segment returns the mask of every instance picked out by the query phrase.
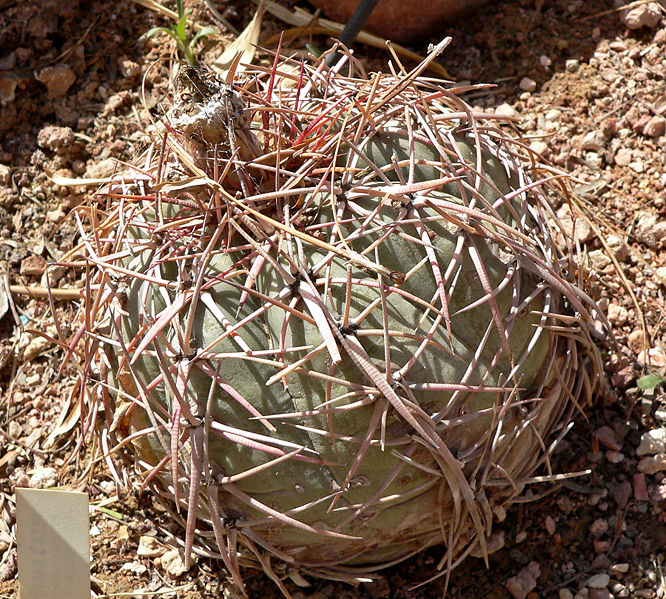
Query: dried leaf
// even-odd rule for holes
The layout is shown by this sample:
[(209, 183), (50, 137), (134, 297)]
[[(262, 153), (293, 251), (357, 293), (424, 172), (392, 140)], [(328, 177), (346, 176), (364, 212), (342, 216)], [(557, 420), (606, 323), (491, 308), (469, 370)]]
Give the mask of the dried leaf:
[(240, 54), (244, 64), (240, 64), (236, 67), (235, 72), (242, 72), (244, 69), (244, 65), (252, 62), (257, 48), (261, 26), (262, 19), (265, 12), (264, 3), (262, 0), (252, 20), (249, 24), (243, 31), (232, 43), (228, 45), (220, 56), (214, 60), (211, 66), (216, 73), (225, 78), (231, 67), (239, 61), (236, 60), (239, 54)]

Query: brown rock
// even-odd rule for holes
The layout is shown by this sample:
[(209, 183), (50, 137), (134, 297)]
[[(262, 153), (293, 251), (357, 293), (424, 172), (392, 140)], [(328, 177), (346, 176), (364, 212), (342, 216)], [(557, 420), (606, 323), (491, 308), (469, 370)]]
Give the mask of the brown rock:
[(59, 151), (64, 150), (73, 143), (75, 139), (73, 130), (69, 127), (47, 126), (42, 129), (38, 132), (37, 142), (40, 147), (53, 151)]
[[(431, 0), (426, 5), (420, 0), (380, 0), (366, 23), (365, 28), (385, 38), (401, 42), (406, 42), (436, 34), (444, 22), (454, 19), (465, 12), (482, 5), (487, 0)], [(312, 4), (323, 11), (329, 18), (345, 24), (358, 6), (359, 0), (310, 0)]]
[(538, 563), (533, 561), (516, 576), (509, 579), (504, 585), (515, 599), (526, 599), (528, 595), (536, 586), (537, 580), (540, 575), (540, 567)]
[(623, 368), (612, 374), (611, 379), (611, 383), (614, 388), (622, 390), (628, 388), (630, 384), (634, 382), (635, 378), (635, 374), (632, 366), (630, 365)]
[(603, 426), (596, 430), (594, 434), (601, 445), (614, 451), (618, 451), (623, 447), (617, 440), (615, 432), (608, 426)]
[(22, 259), (20, 267), (20, 274), (24, 276), (41, 276), (45, 271), (47, 267), (47, 261), (42, 256), (32, 255)]
[(620, 12), (620, 20), (630, 29), (638, 29), (644, 27), (653, 28), (657, 26), (661, 19), (661, 6), (656, 2), (650, 2), (645, 4), (641, 4), (630, 9), (626, 10)]
[(645, 474), (641, 473), (637, 473), (633, 475), (633, 491), (636, 501), (643, 502), (648, 501), (649, 497), (647, 489)]
[(643, 129), (643, 135), (650, 137), (659, 137), (665, 134), (666, 130), (666, 119), (661, 116), (653, 116), (645, 125)]
[(631, 150), (624, 148), (620, 148), (615, 155), (615, 163), (619, 166), (626, 166), (630, 163), (632, 158), (632, 154)]
[(611, 599), (610, 591), (606, 588), (590, 588), (588, 594), (588, 599)]
[(64, 96), (76, 79), (74, 72), (67, 65), (57, 65), (47, 67), (36, 73), (35, 78), (47, 87), (48, 98), (52, 99)]
[(632, 485), (627, 481), (623, 481), (618, 484), (613, 484), (609, 485), (609, 490), (618, 507), (623, 508), (627, 505), (632, 493)]
[(605, 137), (609, 139), (613, 137), (617, 131), (617, 122), (615, 118), (606, 118), (601, 124), (600, 131)]
[(0, 79), (0, 105), (5, 105), (11, 103), (15, 98), (15, 90), (18, 85), (19, 81), (18, 79), (2, 78), (4, 79)]
[(638, 356), (637, 360), (640, 365), (645, 366), (651, 366), (655, 368), (662, 368), (666, 367), (666, 354), (661, 347), (648, 348), (647, 352), (641, 351)]

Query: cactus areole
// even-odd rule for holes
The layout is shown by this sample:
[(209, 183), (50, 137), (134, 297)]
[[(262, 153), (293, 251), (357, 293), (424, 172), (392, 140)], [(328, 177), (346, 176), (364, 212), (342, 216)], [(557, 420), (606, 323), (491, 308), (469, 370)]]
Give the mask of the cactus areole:
[(85, 401), (106, 452), (132, 461), (140, 477), (183, 524), (186, 560), (193, 552), (222, 559), (242, 589), (241, 567), (260, 567), (287, 592), (281, 580), (304, 574), (354, 582), (437, 543), (447, 548), (437, 573), (447, 572), (469, 553), (486, 554), (494, 522), (529, 483), (555, 478), (548, 460), (579, 406), (589, 401), (597, 384), (599, 357), (587, 331), (594, 305), (576, 283), (574, 259), (550, 205), (564, 175), (539, 165), (525, 144), (505, 133), (491, 114), (477, 114), (458, 95), (467, 90), (420, 76), (426, 65), (397, 75), (367, 74), (350, 56), (339, 71), (287, 61), (247, 72), (228, 86), (205, 71), (182, 67), (172, 104), (156, 128), (142, 164), (119, 175), (98, 196), (84, 244), (91, 271), (79, 335), (85, 345), (85, 374), (94, 373)]

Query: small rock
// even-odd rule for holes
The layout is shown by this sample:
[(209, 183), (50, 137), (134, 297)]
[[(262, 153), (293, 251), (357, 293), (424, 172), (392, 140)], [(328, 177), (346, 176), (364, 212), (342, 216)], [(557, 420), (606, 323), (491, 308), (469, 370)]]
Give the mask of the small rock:
[(608, 307), (607, 315), (609, 322), (617, 326), (620, 326), (624, 324), (628, 321), (628, 313), (627, 309), (622, 306), (612, 303)]
[(638, 456), (655, 455), (659, 453), (666, 453), (666, 428), (657, 428), (644, 433), (641, 438), (639, 446), (636, 452)]
[(593, 169), (598, 170), (602, 168), (604, 163), (603, 157), (599, 153), (592, 151), (586, 153), (585, 161), (589, 167)]
[(549, 535), (551, 535), (551, 536), (555, 533), (556, 529), (556, 523), (554, 520), (551, 516), (547, 516), (545, 519), (545, 527)]
[(643, 129), (643, 135), (650, 137), (660, 137), (666, 133), (666, 119), (661, 116), (653, 116), (646, 124)]
[(523, 77), (519, 84), (520, 89), (524, 91), (532, 92), (536, 90), (537, 86), (535, 81), (528, 77)]
[(517, 112), (509, 103), (504, 103), (496, 107), (495, 114), (502, 117), (512, 118), (518, 116)]
[(666, 286), (666, 266), (656, 268), (655, 273), (662, 285)]
[(66, 215), (62, 210), (58, 208), (59, 209), (51, 210), (46, 212), (46, 218), (49, 222), (57, 223)]
[(599, 152), (603, 151), (605, 145), (606, 139), (601, 131), (589, 131), (584, 137), (581, 143), (581, 147), (583, 150), (587, 150), (599, 153)]
[(660, 244), (666, 237), (666, 221), (662, 220), (657, 214), (651, 212), (641, 211), (636, 214), (636, 227), (635, 234), (638, 240), (642, 243), (653, 249), (658, 249)]
[(644, 340), (643, 330), (637, 329), (628, 334), (628, 344), (631, 350), (637, 355), (642, 349)]
[(10, 438), (17, 440), (21, 435), (23, 431), (21, 424), (14, 420), (11, 420), (8, 425), (7, 432)]
[(617, 120), (614, 118), (606, 118), (601, 124), (600, 131), (605, 138), (610, 139), (616, 134), (617, 130)]
[(571, 514), (575, 508), (575, 505), (571, 498), (564, 494), (557, 497), (556, 502), (560, 510), (563, 514), (567, 516)]
[(14, 549), (5, 554), (0, 562), (0, 582), (7, 581), (15, 577), (17, 570), (17, 554), (16, 549)]
[(0, 105), (6, 105), (14, 101), (15, 97), (15, 91), (18, 85), (19, 81), (18, 79), (2, 78), (0, 81)]
[(650, 475), (666, 470), (666, 454), (660, 452), (659, 454), (641, 459), (637, 467), (640, 472)]
[(627, 481), (623, 481), (618, 484), (609, 485), (609, 490), (611, 495), (619, 507), (623, 509), (627, 505), (632, 493), (632, 488), (631, 484)]
[(38, 132), (37, 142), (40, 147), (55, 151), (65, 149), (71, 145), (75, 139), (73, 130), (69, 127), (47, 126), (42, 129)]
[(617, 235), (611, 234), (606, 238), (606, 242), (608, 246), (614, 253), (616, 259), (620, 262), (625, 262), (629, 256), (629, 252), (627, 246)]
[(8, 549), (12, 542), (11, 535), (6, 531), (0, 529), (0, 554), (4, 553)]
[(643, 161), (641, 160), (638, 160), (630, 162), (628, 166), (635, 172), (639, 174), (642, 174), (645, 170), (645, 165)]
[(625, 455), (623, 453), (616, 451), (608, 450), (605, 455), (606, 456), (606, 460), (610, 463), (616, 464), (620, 463), (625, 459)]
[[(20, 355), (21, 361), (28, 362), (33, 360), (48, 350), (51, 346), (51, 341), (46, 337), (37, 334), (32, 336)], [(34, 385), (38, 384), (41, 379), (38, 374)], [(28, 381), (26, 378), (26, 384)]]
[(579, 70), (580, 64), (579, 60), (575, 59), (567, 59), (565, 62), (565, 68), (566, 72), (570, 73), (574, 73)]
[(548, 68), (552, 63), (552, 59), (546, 55), (540, 55), (539, 60), (540, 65), (545, 68)]
[(598, 536), (604, 534), (608, 531), (609, 525), (605, 519), (600, 518), (593, 521), (590, 525), (589, 530), (591, 535)]
[(599, 573), (589, 578), (586, 582), (586, 586), (589, 588), (603, 588), (607, 587), (610, 581), (610, 576), (606, 573)]
[(24, 276), (41, 276), (46, 270), (48, 263), (42, 256), (32, 255), (22, 259), (20, 266), (20, 274)]
[(619, 451), (622, 446), (617, 440), (615, 432), (608, 426), (603, 426), (596, 430), (594, 434), (600, 444), (607, 448), (615, 451)]
[[(174, 577), (182, 576), (187, 570), (185, 567), (182, 555), (178, 549), (173, 549), (164, 553), (161, 557), (161, 564), (167, 573)], [(194, 562), (194, 557), (191, 561)]]
[(631, 163), (632, 157), (632, 153), (630, 149), (624, 148), (620, 148), (616, 153), (614, 157), (615, 163), (619, 166), (627, 166)]
[(549, 149), (548, 144), (540, 140), (535, 140), (530, 143), (530, 149), (537, 154), (546, 155)]
[(636, 376), (632, 365), (627, 365), (611, 375), (611, 383), (614, 387), (618, 389), (623, 390), (629, 387), (635, 380)]
[(613, 564), (609, 569), (610, 573), (617, 574), (623, 574), (628, 572), (629, 570), (629, 564), (627, 563), (616, 563), (618, 564)]
[(589, 590), (588, 599), (612, 599), (610, 592), (607, 588), (590, 588)]
[(92, 164), (86, 169), (85, 175), (87, 178), (98, 179), (102, 179), (111, 176), (117, 168), (117, 161), (111, 157)]
[(570, 590), (566, 588), (561, 588), (558, 593), (559, 599), (574, 599), (574, 595), (573, 594)]
[(64, 96), (76, 79), (74, 72), (67, 65), (59, 64), (60, 65), (50, 66), (45, 68), (35, 74), (35, 78), (46, 86), (49, 100)]
[(617, 70), (613, 68), (604, 68), (601, 72), (602, 79), (608, 83), (611, 83), (617, 80)]
[(528, 595), (536, 586), (537, 580), (540, 575), (540, 567), (537, 562), (531, 561), (527, 567), (522, 570), (518, 575), (511, 578), (505, 583), (507, 589), (515, 599), (526, 599)]
[(611, 50), (618, 52), (622, 52), (626, 50), (627, 50), (627, 45), (625, 41), (623, 40), (613, 40), (615, 41), (611, 42), (609, 46)]
[(650, 489), (650, 494), (653, 502), (659, 504), (666, 502), (666, 481), (662, 479), (662, 480), (658, 485), (654, 486)]
[(0, 184), (9, 186), (11, 182), (11, 169), (8, 165), (0, 164)]
[(29, 486), (30, 488), (39, 489), (43, 489), (56, 486), (58, 481), (58, 472), (54, 468), (48, 467), (41, 468), (37, 468), (30, 477)]
[(657, 368), (662, 368), (666, 367), (666, 355), (661, 347), (648, 348), (647, 354), (643, 351), (640, 352), (637, 358), (638, 363), (643, 366), (651, 366)]
[(649, 495), (647, 490), (647, 486), (646, 482), (645, 475), (641, 473), (637, 473), (633, 475), (633, 489), (634, 497), (637, 501), (641, 502), (645, 502), (649, 500)]
[(114, 112), (120, 108), (128, 101), (129, 97), (126, 91), (122, 91), (109, 97), (105, 105), (104, 114), (109, 114)]
[(634, 30), (644, 27), (653, 28), (657, 26), (661, 19), (661, 10), (659, 4), (655, 2), (648, 3), (639, 5), (627, 10), (620, 11), (620, 21), (630, 29)]
[(565, 234), (569, 237), (576, 240), (581, 243), (585, 243), (594, 237), (594, 234), (589, 224), (585, 219), (578, 217), (575, 218), (575, 222), (568, 204), (564, 204), (558, 211), (557, 214), (564, 229)]
[(140, 537), (137, 552), (137, 556), (152, 558), (162, 556), (168, 551), (155, 537), (144, 535)]
[(118, 64), (121, 75), (131, 79), (136, 77), (140, 74), (141, 70), (140, 66), (135, 62), (125, 57), (123, 57), (118, 59)]
[(588, 257), (590, 265), (595, 271), (601, 271), (608, 266), (612, 264), (612, 262), (605, 250), (598, 249), (589, 252)]
[(128, 562), (123, 564), (120, 569), (121, 572), (127, 572), (132, 573), (138, 575), (144, 574), (147, 570), (146, 566), (137, 561)]
[(560, 117), (562, 115), (562, 111), (558, 109), (550, 109), (545, 113), (544, 117), (546, 122), (550, 122), (553, 123), (557, 121)]

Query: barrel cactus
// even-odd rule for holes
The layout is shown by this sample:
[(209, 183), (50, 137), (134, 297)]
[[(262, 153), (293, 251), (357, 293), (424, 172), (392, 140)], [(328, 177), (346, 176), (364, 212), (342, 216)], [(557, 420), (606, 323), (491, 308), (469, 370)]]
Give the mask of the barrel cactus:
[(114, 474), (125, 481), (114, 457), (123, 456), (183, 525), (185, 560), (194, 552), (221, 559), (242, 589), (242, 567), (260, 567), (287, 593), (282, 580), (307, 575), (350, 581), (366, 580), (375, 571), (438, 543), (447, 548), (438, 573), (447, 573), (469, 553), (486, 554), (494, 522), (530, 483), (555, 476), (548, 461), (576, 411), (592, 399), (597, 385), (600, 359), (588, 331), (595, 305), (577, 282), (576, 262), (551, 206), (563, 174), (536, 166), (527, 146), (498, 127), (492, 114), (477, 114), (459, 96), (467, 90), (421, 76), (425, 64), (408, 73), (367, 75), (349, 55), (340, 70), (276, 59), (272, 68), (256, 67), (226, 84), (202, 69), (182, 67), (171, 106), (152, 132), (152, 142), (140, 165), (118, 175), (98, 196), (82, 246), (91, 268), (77, 341), (84, 344), (85, 404)]

